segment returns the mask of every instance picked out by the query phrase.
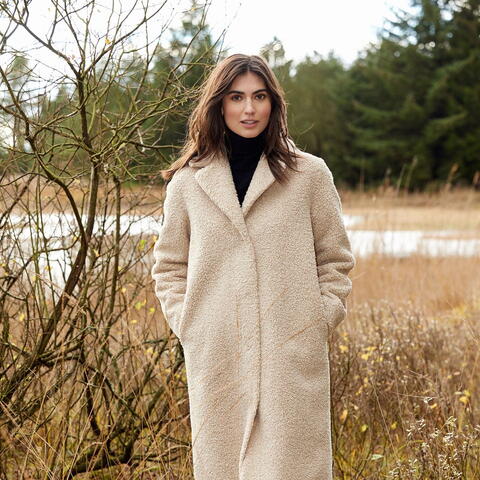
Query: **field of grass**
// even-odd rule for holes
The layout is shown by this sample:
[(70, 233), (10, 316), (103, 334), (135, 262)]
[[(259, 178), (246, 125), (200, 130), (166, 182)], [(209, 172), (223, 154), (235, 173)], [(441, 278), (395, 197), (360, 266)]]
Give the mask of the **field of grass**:
[[(348, 299), (348, 317), (330, 337), (333, 436), (336, 480), (443, 480), (480, 478), (480, 409), (478, 400), (480, 380), (480, 257), (428, 257), (416, 255), (405, 258), (374, 256), (359, 258), (351, 274), (354, 289)], [(160, 342), (166, 330), (150, 281), (140, 287), (132, 271), (119, 286), (120, 298), (114, 312), (121, 312), (110, 330), (111, 365), (95, 374), (96, 357), (102, 355), (94, 335), (87, 358), (92, 367), (83, 371), (83, 365), (63, 361), (35, 387), (46, 392), (61, 372), (72, 364), (74, 376), (50, 397), (45, 393), (42, 406), (32, 418), (12, 427), (0, 426), (0, 480), (65, 478), (57, 472), (81, 459), (89, 462), (87, 471), (71, 478), (105, 480), (191, 479), (191, 465), (187, 389), (184, 368), (173, 338), (165, 343)], [(345, 214), (367, 215), (364, 224), (355, 228), (382, 229), (460, 229), (462, 235), (477, 237), (480, 229), (480, 192), (462, 191), (431, 195), (395, 196), (393, 192), (377, 193), (340, 192)], [(122, 448), (129, 441), (128, 428), (142, 432), (132, 445), (134, 455), (127, 465), (95, 470), (101, 461), (114, 464), (119, 460), (100, 454)], [(132, 211), (151, 212), (160, 198), (159, 189), (152, 188), (139, 206), (132, 205)], [(145, 422), (144, 416), (152, 399), (160, 391), (162, 400), (156, 407), (159, 416)], [(92, 317), (88, 332), (92, 336), (102, 321), (100, 308)], [(96, 428), (92, 428), (92, 418), (86, 415), (87, 406), (89, 412), (95, 411)], [(126, 193), (125, 202), (137, 197), (134, 189)], [(78, 401), (72, 409), (71, 399), (78, 394)], [(106, 435), (113, 432), (117, 435), (113, 441)]]
[(406, 259), (377, 258), (359, 259), (352, 273), (353, 291), (349, 299), (349, 315), (334, 334), (331, 341), (332, 397), (336, 469), (338, 479), (472, 479), (480, 478), (480, 412), (478, 400), (480, 380), (480, 259), (411, 257)]
[[(407, 258), (381, 257), (357, 258), (357, 263), (351, 274), (353, 289), (348, 301), (349, 315), (331, 338), (332, 384), (332, 415), (334, 434), (336, 479), (480, 479), (480, 411), (478, 399), (480, 380), (480, 257), (428, 257), (415, 255)], [(352, 228), (360, 229), (402, 230), (457, 229), (462, 233), (453, 233), (452, 238), (478, 238), (480, 234), (480, 197), (479, 192), (465, 191), (431, 195), (394, 196), (345, 192), (342, 196), (345, 214), (365, 215), (365, 221)]]
[[(354, 230), (460, 230), (464, 232), (462, 238), (480, 238), (480, 193), (470, 189), (437, 193), (421, 193), (407, 195), (403, 194), (396, 195), (394, 191), (363, 193), (351, 191), (340, 192), (343, 205), (344, 213), (352, 215), (361, 215), (364, 219), (350, 228)], [(454, 238), (459, 238), (459, 234), (454, 234)]]

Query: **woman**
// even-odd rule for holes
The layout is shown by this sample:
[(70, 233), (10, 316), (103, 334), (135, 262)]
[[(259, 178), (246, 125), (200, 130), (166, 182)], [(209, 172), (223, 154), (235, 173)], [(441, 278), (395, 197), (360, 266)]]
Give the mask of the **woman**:
[(299, 150), (288, 136), (283, 91), (269, 66), (261, 57), (235, 54), (217, 64), (204, 85), (198, 104), (190, 117), (188, 138), (181, 156), (165, 174), (167, 184), (160, 233), (154, 248), (155, 263), (152, 270), (156, 292), (167, 322), (183, 346), (189, 394), (195, 480), (327, 480), (332, 478), (328, 348), (328, 333), (346, 317), (346, 298), (352, 289), (348, 274), (355, 262), (342, 218), (341, 203), (330, 171), (323, 159)]

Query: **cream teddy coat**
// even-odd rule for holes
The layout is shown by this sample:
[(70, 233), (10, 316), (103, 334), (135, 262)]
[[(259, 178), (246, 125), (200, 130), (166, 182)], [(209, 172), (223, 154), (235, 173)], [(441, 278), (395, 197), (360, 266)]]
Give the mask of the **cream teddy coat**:
[(297, 172), (289, 172), (288, 184), (281, 185), (272, 174), (265, 153), (261, 156), (242, 205), (238, 200), (228, 160), (224, 155), (213, 155), (195, 164), (192, 160), (175, 174), (167, 186), (162, 219), (159, 223), (159, 235), (154, 247), (154, 264), (152, 270), (156, 293), (168, 324), (183, 346), (189, 398), (194, 480), (330, 480), (332, 475), (328, 333), (346, 317), (346, 299), (352, 288), (348, 275), (355, 262), (342, 218), (341, 204), (331, 172), (323, 159), (296, 149), (299, 154)]

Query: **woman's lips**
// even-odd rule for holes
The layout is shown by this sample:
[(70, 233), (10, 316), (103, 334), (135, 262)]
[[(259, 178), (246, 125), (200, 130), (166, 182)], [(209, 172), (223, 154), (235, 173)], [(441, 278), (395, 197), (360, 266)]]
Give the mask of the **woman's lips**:
[(258, 121), (241, 121), (242, 125), (246, 128), (251, 128), (257, 125)]

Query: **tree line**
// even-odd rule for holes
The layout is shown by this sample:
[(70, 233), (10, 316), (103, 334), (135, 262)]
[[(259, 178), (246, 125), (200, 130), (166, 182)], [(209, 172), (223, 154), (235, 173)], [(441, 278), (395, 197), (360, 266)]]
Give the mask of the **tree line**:
[[(480, 186), (480, 0), (411, 0), (411, 11), (392, 11), (395, 19), (386, 21), (375, 42), (366, 47), (348, 68), (332, 51), (326, 58), (317, 53), (297, 63), (287, 59), (281, 41), (276, 37), (258, 52), (270, 62), (281, 82), (287, 97), (290, 134), (299, 147), (324, 158), (334, 173), (337, 182), (347, 187), (364, 189), (386, 183), (405, 190), (435, 189), (444, 183)], [(231, 53), (222, 49), (221, 39), (213, 39), (204, 8), (193, 0), (191, 9), (184, 14), (181, 27), (172, 30), (168, 45), (157, 45), (146, 70), (144, 56), (139, 52), (119, 63), (122, 74), (117, 82), (112, 76), (102, 84), (101, 72), (112, 67), (108, 57), (100, 61), (92, 73), (97, 92), (90, 92), (97, 108), (101, 103), (103, 118), (111, 122), (140, 103), (153, 101), (161, 95), (164, 103), (138, 126), (134, 156), (129, 160), (128, 175), (134, 181), (147, 181), (174, 159), (186, 135), (186, 122), (202, 81), (216, 62)], [(74, 131), (81, 129), (70, 114), (78, 101), (78, 90), (60, 85), (34, 101), (30, 98), (32, 114), (47, 122), (54, 112), (63, 112), (65, 124)], [(22, 119), (17, 117), (12, 128), (16, 155), (15, 168), (27, 170), (32, 163), (21, 126)], [(26, 59), (18, 54), (8, 73), (11, 85), (23, 85), (30, 72)], [(67, 145), (57, 156), (60, 163), (72, 154)], [(143, 88), (135, 98), (124, 93), (134, 91), (141, 82)], [(4, 144), (0, 153), (5, 160), (9, 154)], [(3, 91), (4, 100), (8, 100), (11, 92)], [(11, 111), (3, 109), (3, 116), (11, 115)], [(79, 151), (77, 157), (87, 154)]]
[(294, 75), (290, 75), (287, 66), (284, 77), (290, 100), (290, 123), (293, 135), (314, 153), (328, 159), (339, 180), (351, 186), (374, 186), (382, 182), (389, 182), (405, 190), (435, 188), (440, 184), (453, 183), (479, 186), (480, 167), (480, 0), (451, 1), (447, 0), (413, 0), (414, 13), (396, 12), (396, 19), (388, 22), (381, 32), (377, 43), (369, 47), (346, 69), (333, 55), (326, 59), (318, 57), (308, 58), (298, 66)]

